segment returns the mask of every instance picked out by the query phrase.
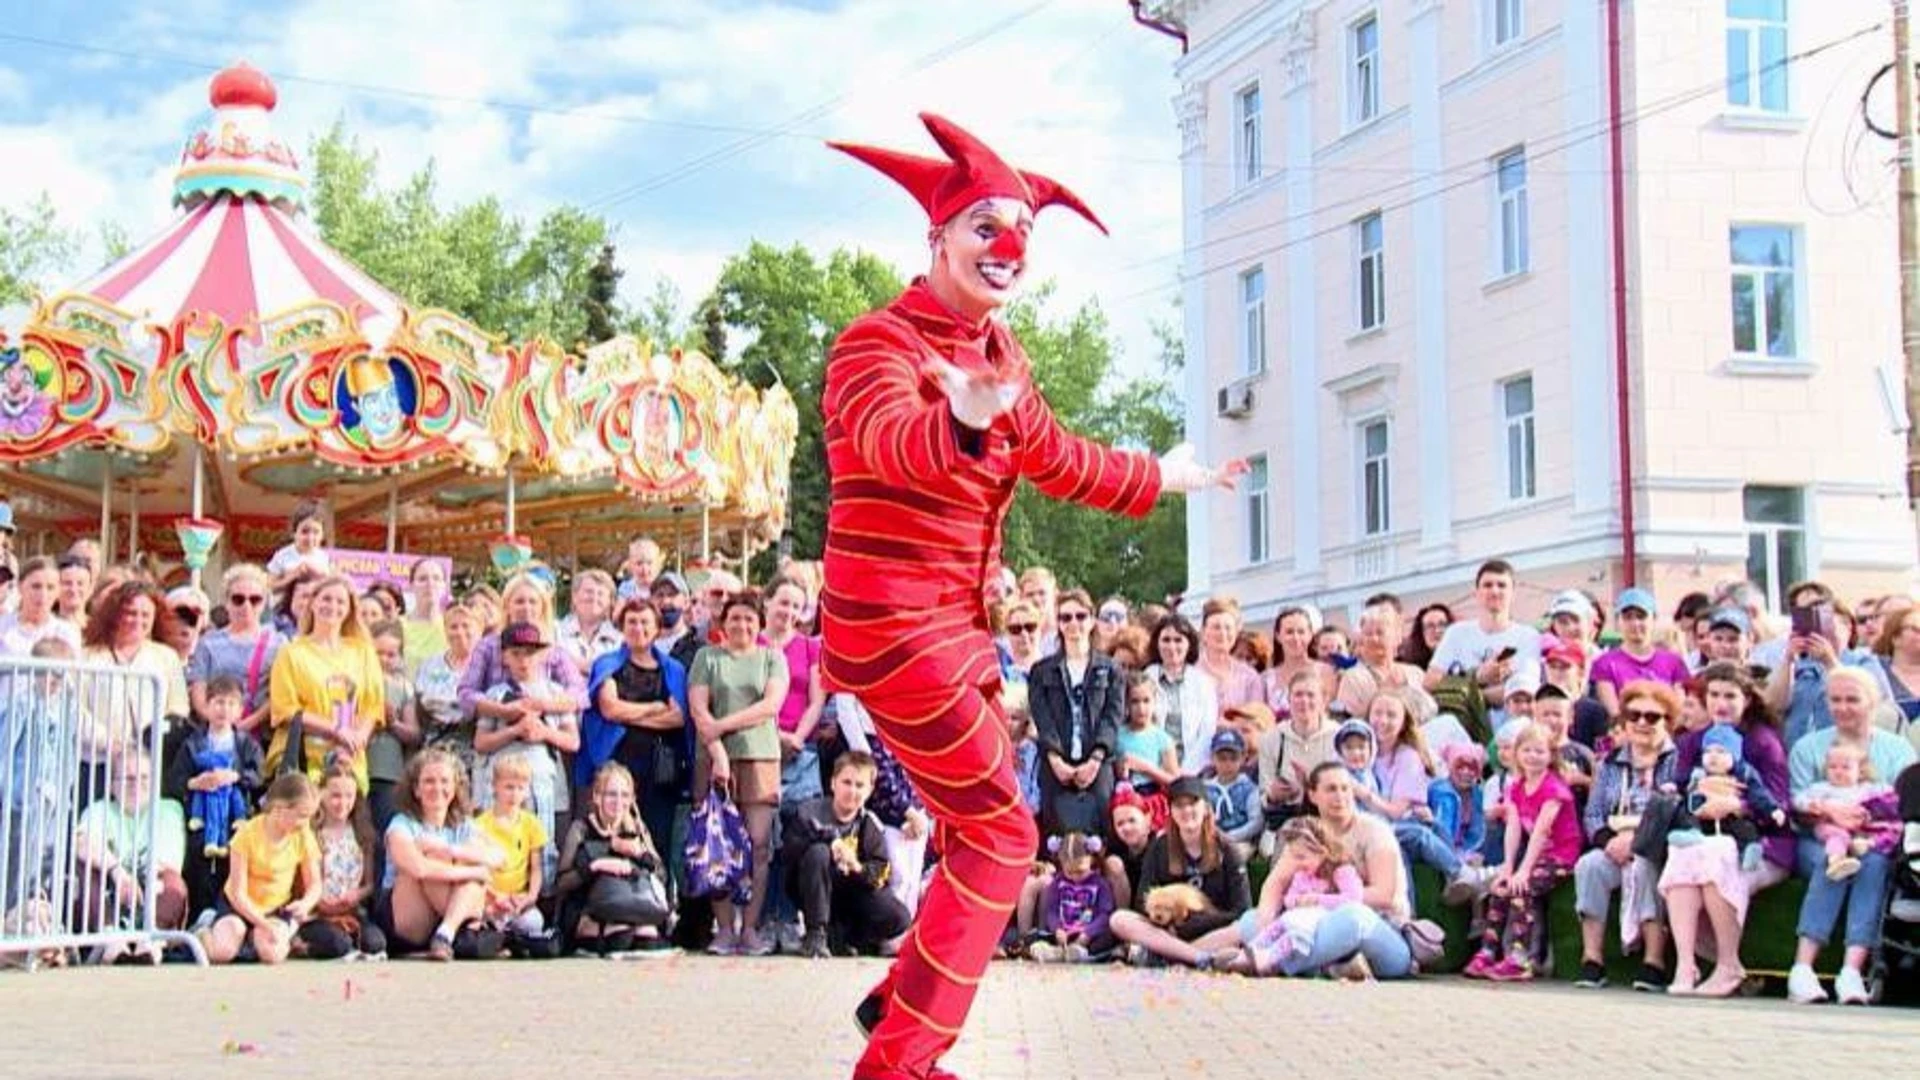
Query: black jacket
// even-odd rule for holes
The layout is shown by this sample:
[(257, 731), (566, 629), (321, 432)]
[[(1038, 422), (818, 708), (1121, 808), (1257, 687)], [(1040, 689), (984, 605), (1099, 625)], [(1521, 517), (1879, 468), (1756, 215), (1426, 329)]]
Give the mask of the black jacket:
[(1065, 655), (1054, 654), (1036, 663), (1028, 674), (1029, 706), (1035, 735), (1042, 754), (1056, 753), (1072, 765), (1079, 765), (1099, 751), (1108, 762), (1115, 757), (1118, 731), (1125, 711), (1125, 679), (1117, 663), (1107, 656), (1096, 652), (1090, 656), (1085, 675), (1085, 717), (1088, 733), (1083, 756), (1076, 760), (1068, 754), (1073, 720)]
[(786, 866), (797, 866), (808, 848), (817, 844), (832, 844), (853, 837), (861, 868), (860, 880), (872, 890), (886, 886), (890, 876), (890, 864), (887, 856), (883, 831), (876, 817), (864, 808), (851, 822), (842, 822), (835, 818), (831, 795), (821, 795), (788, 808), (783, 815), (781, 857)]
[[(162, 795), (179, 802), (184, 808), (190, 801), (189, 782), (201, 772), (196, 763), (196, 757), (208, 748), (208, 736), (204, 725), (195, 724), (181, 741), (168, 762), (162, 781)], [(235, 771), (240, 775), (237, 784), (249, 806), (257, 806), (265, 787), (264, 754), (259, 742), (252, 735), (236, 730), (234, 747)]]

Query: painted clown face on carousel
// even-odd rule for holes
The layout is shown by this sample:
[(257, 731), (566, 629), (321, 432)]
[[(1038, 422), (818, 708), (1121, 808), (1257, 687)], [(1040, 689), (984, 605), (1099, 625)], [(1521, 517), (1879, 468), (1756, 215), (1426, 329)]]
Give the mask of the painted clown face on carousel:
[(351, 422), (344, 425), (352, 436), (374, 448), (388, 448), (403, 439), (408, 418), (392, 362), (386, 358), (358, 357), (347, 365), (343, 378), (344, 397), (352, 409)]
[(0, 348), (0, 438), (29, 439), (41, 434), (50, 424), (52, 401), (45, 388), (51, 380), (52, 366), (44, 355), (36, 351), (24, 352), (16, 347)]

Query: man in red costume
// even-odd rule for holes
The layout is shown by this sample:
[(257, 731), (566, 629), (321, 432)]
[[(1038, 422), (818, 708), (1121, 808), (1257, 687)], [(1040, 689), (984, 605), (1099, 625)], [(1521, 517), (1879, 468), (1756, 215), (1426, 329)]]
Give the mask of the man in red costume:
[(1230, 489), (1245, 463), (1204, 469), (1184, 443), (1162, 458), (1101, 445), (1064, 431), (1031, 381), (1031, 361), (996, 314), (1010, 300), (1026, 268), (1026, 248), (1036, 210), (1060, 204), (1106, 230), (1080, 199), (1051, 179), (1013, 169), (973, 136), (935, 115), (921, 116), (946, 158), (928, 158), (861, 146), (832, 144), (901, 183), (930, 215), (931, 269), (891, 304), (854, 322), (830, 351), (823, 402), (831, 494), (821, 611), (825, 676), (831, 688), (857, 695), (935, 817), (940, 866), (892, 970), (855, 1013), (870, 1042), (853, 1075), (859, 1080), (950, 1077), (936, 1062), (955, 1041), (1036, 850), (1035, 824), (1019, 796), (984, 597), (986, 584), (999, 571), (1002, 523), (1018, 481), (1026, 479), (1054, 498), (1138, 516), (1148, 512), (1162, 491), (1193, 492), (1218, 483)]

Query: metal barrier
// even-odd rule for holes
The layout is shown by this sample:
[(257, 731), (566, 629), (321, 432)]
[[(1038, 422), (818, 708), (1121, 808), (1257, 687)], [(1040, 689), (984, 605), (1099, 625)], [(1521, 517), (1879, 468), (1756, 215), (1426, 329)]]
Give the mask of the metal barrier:
[(0, 965), (29, 968), (64, 963), (81, 949), (107, 956), (133, 951), (158, 959), (165, 944), (182, 944), (200, 964), (206, 961), (197, 939), (181, 930), (186, 906), (180, 871), (186, 830), (184, 808), (161, 797), (166, 729), (163, 686), (155, 674), (79, 662), (0, 658), (0, 852)]

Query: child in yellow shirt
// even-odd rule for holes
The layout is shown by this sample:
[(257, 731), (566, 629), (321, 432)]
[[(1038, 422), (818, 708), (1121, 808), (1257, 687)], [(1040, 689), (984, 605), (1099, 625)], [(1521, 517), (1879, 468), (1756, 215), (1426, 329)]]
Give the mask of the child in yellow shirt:
[(550, 838), (540, 819), (526, 808), (533, 776), (532, 764), (523, 753), (505, 753), (494, 758), (492, 772), (492, 800), (489, 809), (474, 821), (480, 835), (501, 852), (502, 860), (494, 870), (488, 884), (485, 913), (489, 923), (518, 937), (537, 937), (544, 931), (544, 919), (538, 904), (544, 884), (551, 880), (546, 863), (552, 856)]
[[(223, 964), (244, 956), (248, 949), (260, 963), (273, 964), (286, 960), (295, 931), (312, 915), (322, 893), (320, 847), (309, 823), (317, 801), (314, 785), (306, 776), (297, 773), (278, 776), (265, 795), (262, 813), (243, 822), (231, 837), (228, 880), (212, 925), (199, 934), (210, 962)], [(296, 880), (302, 889), (296, 897)]]

